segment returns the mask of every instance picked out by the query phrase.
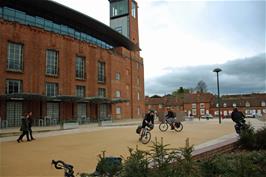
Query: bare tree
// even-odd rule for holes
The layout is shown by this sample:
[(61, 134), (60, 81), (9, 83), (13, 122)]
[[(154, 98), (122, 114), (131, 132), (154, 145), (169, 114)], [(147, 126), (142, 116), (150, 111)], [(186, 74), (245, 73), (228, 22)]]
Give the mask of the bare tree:
[(198, 82), (196, 87), (195, 90), (197, 93), (206, 93), (207, 91), (207, 84), (202, 80)]

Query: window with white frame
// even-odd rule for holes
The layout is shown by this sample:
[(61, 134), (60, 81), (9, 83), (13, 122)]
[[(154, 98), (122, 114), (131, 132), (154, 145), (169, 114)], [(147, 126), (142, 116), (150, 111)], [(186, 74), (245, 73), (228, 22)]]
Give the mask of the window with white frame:
[(137, 100), (140, 100), (140, 92), (137, 92)]
[(76, 88), (76, 96), (83, 97), (85, 96), (85, 86), (83, 86), (77, 85)]
[(46, 73), (47, 75), (51, 75), (55, 76), (58, 75), (58, 52), (54, 50), (46, 50)]
[(18, 93), (22, 92), (22, 81), (20, 80), (6, 80), (6, 93), (9, 94)]
[(98, 82), (104, 83), (105, 81), (105, 63), (100, 61), (98, 63)]
[(57, 96), (58, 92), (58, 84), (57, 83), (53, 83), (47, 82), (46, 85), (46, 96)]
[(141, 114), (140, 107), (138, 107), (137, 110), (137, 115), (140, 115)]
[(120, 98), (121, 96), (121, 92), (118, 90), (116, 90), (115, 95), (115, 97)]
[(139, 87), (140, 83), (140, 80), (138, 76), (137, 80), (137, 84)]
[(98, 88), (98, 96), (103, 97), (107, 96), (106, 95), (106, 89), (104, 88)]
[(227, 104), (225, 103), (224, 102), (223, 107), (227, 107)]
[(116, 72), (115, 78), (116, 80), (120, 80), (121, 78), (120, 72)]
[(76, 59), (76, 78), (79, 79), (85, 79), (85, 58), (83, 57), (77, 56)]
[(116, 107), (116, 114), (121, 114), (121, 107)]
[(261, 106), (266, 106), (266, 102), (264, 101), (262, 101), (261, 104)]
[(23, 69), (23, 46), (24, 45), (20, 44), (9, 42), (8, 45), (8, 54), (7, 61), (8, 59), (7, 65), (7, 69), (9, 70), (18, 71), (22, 71)]
[(250, 103), (247, 101), (245, 104), (246, 107), (250, 107)]
[(192, 103), (192, 108), (196, 108), (196, 103)]
[(204, 103), (200, 103), (200, 108), (205, 108), (205, 104)]
[(205, 115), (205, 109), (200, 109), (200, 113), (201, 115)]
[(236, 107), (238, 105), (235, 103), (233, 103), (233, 107)]

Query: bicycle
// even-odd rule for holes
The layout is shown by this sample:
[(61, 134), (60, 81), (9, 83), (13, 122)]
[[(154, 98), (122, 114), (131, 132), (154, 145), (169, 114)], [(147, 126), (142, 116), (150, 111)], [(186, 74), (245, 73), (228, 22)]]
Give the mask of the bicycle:
[(145, 129), (144, 127), (140, 136), (140, 139), (139, 140), (143, 143), (141, 144), (145, 144), (149, 143), (149, 142), (151, 138), (151, 135), (150, 130), (152, 129), (146, 126)]
[(63, 161), (59, 160), (58, 161), (52, 160), (52, 163), (51, 164), (55, 166), (56, 169), (64, 169), (64, 177), (76, 177), (74, 176), (74, 172), (73, 168), (74, 168), (72, 165), (64, 163)]
[[(169, 128), (167, 127), (171, 126), (171, 123), (169, 119), (166, 119), (160, 123), (159, 126), (160, 131), (164, 132)], [(183, 129), (183, 124), (181, 122), (177, 122), (176, 119), (174, 123), (173, 122), (174, 130), (177, 132), (181, 132)]]

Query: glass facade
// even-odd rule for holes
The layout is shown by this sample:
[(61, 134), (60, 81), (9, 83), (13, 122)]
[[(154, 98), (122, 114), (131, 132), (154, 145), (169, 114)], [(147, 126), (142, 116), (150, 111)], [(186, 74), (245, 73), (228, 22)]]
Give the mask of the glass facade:
[(128, 1), (126, 0), (119, 0), (121, 1), (116, 1), (111, 3), (110, 6), (110, 14), (111, 12), (110, 16), (112, 17), (119, 16), (123, 15), (128, 14)]
[(98, 46), (102, 48), (109, 49), (113, 48), (114, 47), (110, 45), (105, 42), (98, 39), (88, 34), (81, 32), (70, 27), (62, 24), (58, 24), (52, 21), (44, 19), (44, 18), (36, 16), (32, 16), (28, 15), (24, 12), (10, 8), (6, 7), (0, 7), (0, 18), (2, 18), (5, 20), (10, 21), (14, 21), (22, 24), (41, 28), (46, 30), (52, 32), (72, 37), (78, 40), (84, 41)]
[(22, 71), (23, 69), (23, 46), (21, 44), (13, 43), (9, 42), (8, 45), (8, 60), (7, 69), (9, 70), (18, 71)]

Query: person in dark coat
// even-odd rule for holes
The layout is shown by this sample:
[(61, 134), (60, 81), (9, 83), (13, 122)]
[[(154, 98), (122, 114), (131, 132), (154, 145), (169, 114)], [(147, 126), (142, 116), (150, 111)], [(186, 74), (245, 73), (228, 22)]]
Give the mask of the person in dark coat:
[(29, 112), (28, 115), (28, 121), (29, 129), (29, 133), (31, 140), (35, 140), (35, 138), (33, 138), (32, 133), (32, 127), (33, 121), (32, 116), (32, 112)]
[(231, 114), (231, 119), (236, 123), (237, 123), (241, 122), (246, 121), (244, 120), (245, 116), (243, 113), (236, 108), (234, 108), (232, 113)]
[(171, 108), (168, 107), (167, 110), (167, 114), (165, 116), (166, 120), (167, 119), (171, 126), (172, 131), (174, 128), (175, 117), (176, 117), (174, 113), (171, 109)]
[(144, 118), (142, 122), (142, 127), (140, 133), (140, 139), (142, 138), (141, 135), (142, 137), (142, 132), (143, 130), (146, 126), (150, 128), (151, 129), (153, 129), (154, 125), (154, 117), (155, 113), (154, 110), (149, 110), (148, 113), (146, 113)]
[(18, 143), (20, 143), (25, 135), (26, 135), (27, 139), (27, 141), (30, 141), (29, 136), (29, 121), (28, 119), (29, 117), (27, 113), (21, 120), (22, 120), (22, 122), (21, 126), (20, 131), (22, 131), (22, 133), (17, 140)]

